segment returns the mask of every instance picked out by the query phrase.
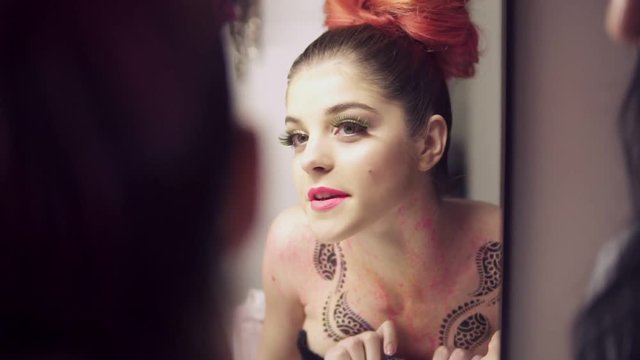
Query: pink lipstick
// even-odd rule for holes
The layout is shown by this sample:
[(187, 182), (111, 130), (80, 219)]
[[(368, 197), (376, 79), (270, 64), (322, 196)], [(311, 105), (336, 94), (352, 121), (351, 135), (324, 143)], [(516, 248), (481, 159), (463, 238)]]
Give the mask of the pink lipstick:
[(309, 189), (308, 194), (308, 200), (310, 201), (312, 209), (318, 211), (327, 211), (337, 206), (349, 197), (349, 194), (339, 190), (331, 188), (325, 187), (317, 187)]

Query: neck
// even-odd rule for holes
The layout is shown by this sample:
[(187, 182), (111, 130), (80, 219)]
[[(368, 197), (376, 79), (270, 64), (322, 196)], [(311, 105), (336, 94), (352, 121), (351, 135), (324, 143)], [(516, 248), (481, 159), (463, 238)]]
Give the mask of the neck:
[(389, 210), (388, 214), (364, 231), (349, 239), (343, 241), (342, 247), (350, 261), (358, 262), (360, 266), (375, 268), (401, 276), (407, 276), (413, 273), (426, 274), (435, 278), (440, 277), (445, 269), (443, 262), (450, 247), (447, 236), (442, 203), (436, 195), (426, 193), (421, 196), (408, 199)]

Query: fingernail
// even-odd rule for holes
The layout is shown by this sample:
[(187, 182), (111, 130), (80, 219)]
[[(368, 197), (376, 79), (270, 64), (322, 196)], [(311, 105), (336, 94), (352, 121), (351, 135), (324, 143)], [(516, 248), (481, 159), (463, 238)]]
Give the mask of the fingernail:
[(395, 349), (394, 348), (391, 344), (387, 344), (385, 347), (385, 354), (387, 355), (387, 359), (389, 359), (389, 357), (393, 358), (393, 354), (395, 353)]

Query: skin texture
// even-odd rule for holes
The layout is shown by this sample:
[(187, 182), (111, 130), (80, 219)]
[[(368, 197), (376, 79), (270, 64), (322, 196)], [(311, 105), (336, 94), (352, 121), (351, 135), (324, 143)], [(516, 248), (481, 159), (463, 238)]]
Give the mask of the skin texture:
[[(490, 249), (500, 248), (501, 212), (493, 205), (461, 200), (439, 199), (431, 180), (430, 171), (441, 158), (447, 136), (446, 124), (440, 115), (431, 116), (426, 127), (415, 138), (409, 135), (401, 104), (387, 100), (355, 70), (347, 58), (327, 60), (302, 70), (291, 80), (287, 98), (287, 130), (297, 136), (294, 142), (293, 176), (301, 199), (300, 205), (283, 211), (273, 222), (266, 244), (263, 274), (267, 308), (260, 359), (299, 359), (295, 343), (300, 328), (307, 332), (309, 349), (327, 358), (369, 358), (388, 350), (403, 359), (430, 359), (441, 343), (452, 349), (457, 345), (468, 347), (470, 354), (485, 354), (491, 333), (500, 328), (499, 311), (500, 276), (494, 271), (501, 267), (500, 256)], [(330, 211), (316, 212), (310, 206), (306, 194), (313, 185), (336, 188), (349, 194), (349, 198)], [(361, 132), (346, 128), (334, 119), (355, 118), (366, 119), (369, 128)], [(364, 103), (370, 110), (343, 107), (339, 113), (330, 112), (337, 104)]]

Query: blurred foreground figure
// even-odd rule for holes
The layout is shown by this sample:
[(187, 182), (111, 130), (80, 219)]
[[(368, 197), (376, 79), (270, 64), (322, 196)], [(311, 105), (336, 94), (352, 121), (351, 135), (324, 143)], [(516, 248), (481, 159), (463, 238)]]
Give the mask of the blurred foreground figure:
[[(633, 212), (632, 224), (628, 233), (616, 240), (607, 243), (600, 253), (592, 281), (590, 300), (578, 319), (575, 334), (576, 359), (615, 360), (640, 359), (640, 280), (640, 61), (637, 61), (634, 74), (622, 107), (619, 120), (620, 132), (630, 185)], [(606, 20), (607, 31), (612, 39), (640, 46), (640, 0), (611, 0)]]
[(218, 287), (216, 263), (219, 255), (251, 218), (253, 207), (253, 137), (233, 127), (227, 104), (226, 77), (219, 35), (225, 7), (216, 1), (122, 0), (96, 1), (77, 0), (39, 1), (12, 0), (0, 2), (0, 289), (0, 359), (228, 359), (216, 305), (225, 290)]

